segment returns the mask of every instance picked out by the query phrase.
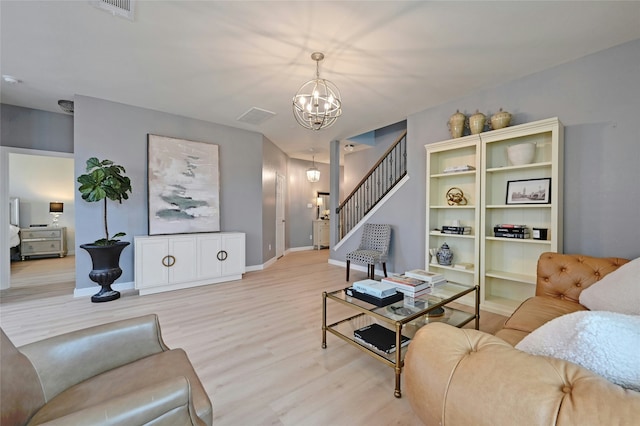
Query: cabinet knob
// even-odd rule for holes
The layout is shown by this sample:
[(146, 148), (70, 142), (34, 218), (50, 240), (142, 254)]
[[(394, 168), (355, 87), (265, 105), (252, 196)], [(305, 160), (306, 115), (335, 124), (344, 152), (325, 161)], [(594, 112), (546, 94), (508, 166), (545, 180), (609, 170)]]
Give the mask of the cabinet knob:
[(220, 261), (224, 261), (227, 259), (228, 255), (228, 254), (226, 251), (222, 250), (218, 252), (216, 258)]

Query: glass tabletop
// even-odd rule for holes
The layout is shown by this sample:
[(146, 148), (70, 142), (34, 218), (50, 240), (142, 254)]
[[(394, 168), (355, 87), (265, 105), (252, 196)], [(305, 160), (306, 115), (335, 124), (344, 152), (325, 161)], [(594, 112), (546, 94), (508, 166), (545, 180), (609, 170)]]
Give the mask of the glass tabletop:
[(465, 293), (473, 291), (476, 287), (451, 282), (432, 288), (431, 293), (413, 298), (406, 296), (401, 300), (385, 306), (379, 307), (357, 298), (347, 295), (343, 289), (328, 293), (328, 296), (334, 298), (370, 311), (394, 321), (399, 321), (404, 322), (423, 315), (427, 315), (435, 319), (439, 316), (446, 315), (448, 311), (438, 307), (450, 299), (454, 299)]

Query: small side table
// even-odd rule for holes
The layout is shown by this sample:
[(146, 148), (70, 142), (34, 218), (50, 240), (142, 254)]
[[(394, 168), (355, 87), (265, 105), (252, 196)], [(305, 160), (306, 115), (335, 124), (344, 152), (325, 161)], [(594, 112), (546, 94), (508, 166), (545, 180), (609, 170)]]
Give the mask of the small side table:
[(20, 237), (21, 241), (20, 250), (21, 259), (24, 260), (28, 257), (33, 256), (38, 256), (55, 255), (63, 258), (67, 254), (66, 235), (66, 227), (39, 227), (37, 228), (22, 228), (20, 231)]
[(330, 233), (330, 221), (318, 219), (313, 221), (313, 248), (318, 250), (323, 247), (329, 247), (330, 243), (329, 239)]

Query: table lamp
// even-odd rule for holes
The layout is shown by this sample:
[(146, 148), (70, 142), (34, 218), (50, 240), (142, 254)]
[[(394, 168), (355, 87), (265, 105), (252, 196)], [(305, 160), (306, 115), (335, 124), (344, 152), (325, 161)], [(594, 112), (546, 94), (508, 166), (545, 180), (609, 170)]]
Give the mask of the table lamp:
[(49, 207), (50, 214), (54, 216), (52, 223), (53, 228), (54, 227), (58, 227), (59, 226), (58, 221), (59, 216), (63, 213), (63, 203), (61, 202), (50, 202)]

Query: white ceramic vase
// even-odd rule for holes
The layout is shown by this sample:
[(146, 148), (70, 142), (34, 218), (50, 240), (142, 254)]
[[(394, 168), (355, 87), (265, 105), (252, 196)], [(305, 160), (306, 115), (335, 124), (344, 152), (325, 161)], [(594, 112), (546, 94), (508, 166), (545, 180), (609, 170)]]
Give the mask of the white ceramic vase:
[(512, 166), (524, 165), (532, 163), (535, 157), (536, 143), (523, 143), (522, 144), (514, 145), (507, 147), (507, 156), (510, 163)]

